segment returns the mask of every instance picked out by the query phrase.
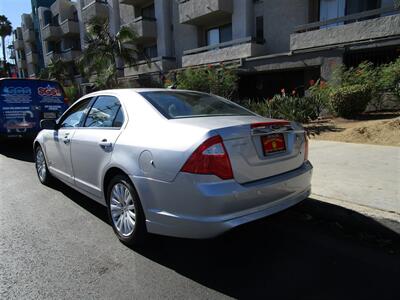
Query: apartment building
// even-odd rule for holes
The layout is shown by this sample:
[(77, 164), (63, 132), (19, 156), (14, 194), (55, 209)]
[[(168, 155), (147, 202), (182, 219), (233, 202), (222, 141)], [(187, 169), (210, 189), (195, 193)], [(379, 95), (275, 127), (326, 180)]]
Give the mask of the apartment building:
[[(240, 82), (240, 89), (242, 97), (260, 97), (278, 93), (282, 87), (288, 91), (297, 90), (301, 95), (309, 86), (309, 81), (321, 78), (326, 81), (331, 78), (333, 70), (339, 65), (354, 66), (363, 61), (368, 60), (377, 64), (389, 62), (400, 56), (400, 11), (394, 7), (394, 0), (330, 0), (284, 1), (264, 1), (265, 29), (266, 35), (267, 53), (263, 56), (247, 58), (240, 67), (244, 70)], [(284, 23), (278, 21), (283, 18)]]
[(336, 67), (342, 64), (349, 66), (357, 65), (364, 60), (382, 63), (392, 60), (399, 56), (400, 34), (400, 16), (392, 0), (191, 0), (119, 0), (121, 25), (131, 26), (139, 34), (138, 45), (152, 62), (150, 66), (143, 61), (137, 68), (125, 68), (124, 76), (138, 79), (151, 75), (161, 77), (170, 70), (219, 63), (236, 66), (240, 75), (239, 89), (242, 97), (265, 97), (279, 93), (282, 88), (302, 94), (309, 86), (309, 81), (321, 78), (328, 81)]
[(138, 81), (144, 84), (149, 84), (148, 78), (160, 82), (168, 72), (184, 68), (223, 63), (237, 68), (240, 77), (239, 90), (241, 97), (260, 98), (268, 97), (280, 92), (282, 88), (302, 94), (312, 80), (320, 79), (329, 80), (334, 69), (340, 65), (354, 66), (364, 60), (369, 60), (378, 64), (393, 60), (400, 55), (400, 11), (394, 7), (394, 0), (77, 0), (73, 2), (65, 0), (58, 0), (48, 8), (40, 8), (40, 27), (45, 55), (45, 65), (54, 57), (62, 57), (66, 60), (75, 58), (84, 44), (85, 31), (87, 23), (93, 16), (103, 16), (109, 19), (111, 34), (115, 34), (121, 26), (128, 26), (134, 29), (138, 36), (136, 45), (143, 53), (137, 66), (125, 66), (120, 62), (121, 76), (130, 81)]
[[(44, 66), (47, 67), (53, 61), (60, 59), (65, 62), (74, 62), (81, 54), (80, 26), (79, 24), (77, 3), (69, 0), (57, 0), (49, 7), (38, 7), (39, 24), (41, 35), (44, 60)], [(74, 64), (70, 64), (71, 72), (78, 75)]]
[(44, 66), (44, 62), (41, 42), (41, 38), (39, 26), (38, 7), (49, 7), (56, 0), (31, 0), (32, 11), (29, 13), (21, 15), (21, 26), (16, 28), (14, 31), (14, 41), (15, 55), (17, 59), (18, 73), (19, 77), (37, 77), (40, 71)]
[(17, 27), (13, 32), (13, 44), (15, 53), (15, 57), (17, 65), (18, 71), (18, 76), (21, 77), (27, 77), (28, 75), (26, 60), (26, 55), (24, 42), (23, 40), (22, 29), (21, 27)]

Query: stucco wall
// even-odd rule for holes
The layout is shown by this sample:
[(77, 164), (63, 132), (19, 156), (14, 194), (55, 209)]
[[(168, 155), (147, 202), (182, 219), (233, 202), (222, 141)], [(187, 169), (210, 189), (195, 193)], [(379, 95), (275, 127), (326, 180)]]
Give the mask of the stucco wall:
[(291, 50), (293, 51), (303, 49), (339, 44), (344, 44), (359, 41), (374, 39), (392, 36), (400, 35), (400, 14), (388, 16), (344, 25), (301, 33), (291, 34)]
[(289, 51), (290, 47), (290, 34), (293, 33), (295, 26), (296, 26), (308, 23), (308, 0), (269, 0), (267, 1), (263, 1), (264, 5), (264, 32), (266, 41), (267, 53), (271, 54)]

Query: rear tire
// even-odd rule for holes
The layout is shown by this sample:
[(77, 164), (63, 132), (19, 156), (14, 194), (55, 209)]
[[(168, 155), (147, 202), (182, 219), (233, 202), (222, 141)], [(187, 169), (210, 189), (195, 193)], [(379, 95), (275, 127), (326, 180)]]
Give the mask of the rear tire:
[(51, 185), (53, 178), (48, 169), (46, 160), (45, 155), (40, 145), (35, 148), (35, 166), (38, 177), (40, 182), (43, 184), (48, 186)]
[(109, 182), (107, 190), (107, 203), (109, 219), (114, 231), (121, 242), (129, 246), (135, 246), (143, 243), (146, 238), (147, 234), (145, 221), (146, 221), (144, 214), (138, 195), (129, 178), (124, 175), (117, 175)]

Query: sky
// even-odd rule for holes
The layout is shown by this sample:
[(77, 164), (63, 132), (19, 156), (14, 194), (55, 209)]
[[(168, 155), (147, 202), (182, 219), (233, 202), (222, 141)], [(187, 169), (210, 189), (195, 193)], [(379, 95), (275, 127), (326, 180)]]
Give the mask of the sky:
[[(10, 21), (12, 23), (13, 29), (21, 25), (21, 14), (26, 13), (31, 13), (31, 0), (0, 0), (0, 15), (5, 15)], [(6, 45), (8, 45), (12, 43), (12, 36), (9, 36), (6, 40)]]

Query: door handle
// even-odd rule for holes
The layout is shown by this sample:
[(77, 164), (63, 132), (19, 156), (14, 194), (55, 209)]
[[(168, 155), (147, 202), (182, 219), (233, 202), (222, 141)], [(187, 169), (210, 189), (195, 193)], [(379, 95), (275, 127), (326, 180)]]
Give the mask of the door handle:
[(99, 141), (99, 146), (103, 149), (110, 149), (113, 145), (113, 143), (107, 141), (107, 139), (103, 139), (100, 143)]
[(63, 139), (64, 144), (67, 144), (65, 145), (70, 144), (71, 140), (68, 138), (64, 138), (64, 141)]

